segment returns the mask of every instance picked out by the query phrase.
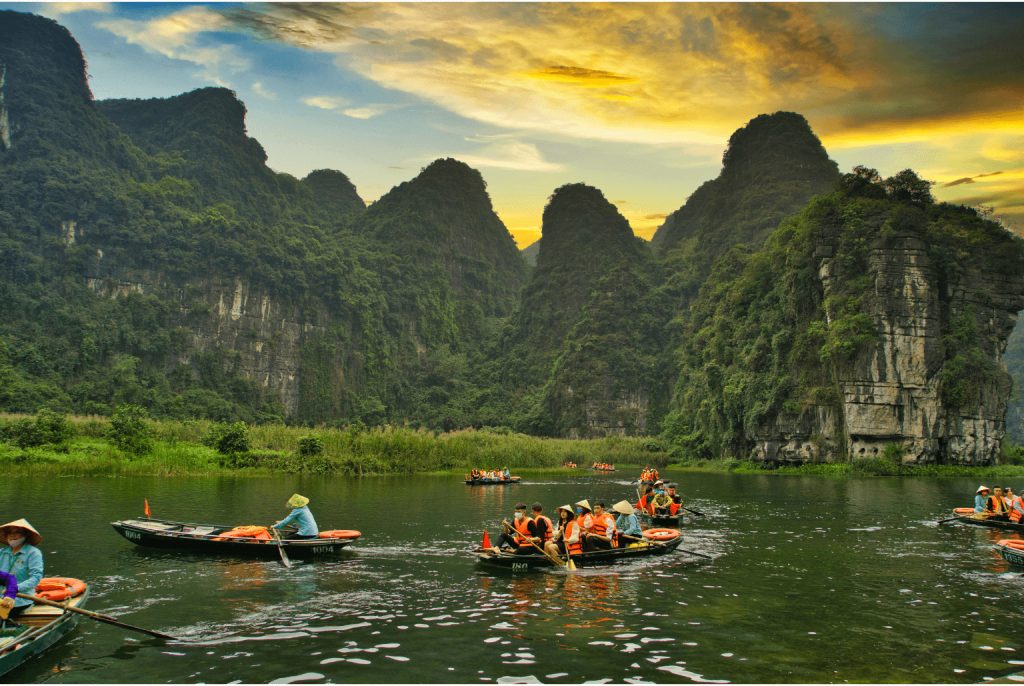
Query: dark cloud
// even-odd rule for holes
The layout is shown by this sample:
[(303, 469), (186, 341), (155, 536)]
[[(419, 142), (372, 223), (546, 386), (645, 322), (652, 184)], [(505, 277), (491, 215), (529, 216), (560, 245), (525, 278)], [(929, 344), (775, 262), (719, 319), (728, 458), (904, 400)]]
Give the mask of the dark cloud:
[(632, 77), (601, 70), (597, 70), (581, 67), (558, 65), (544, 68), (535, 72), (537, 75), (569, 80), (588, 81), (615, 81), (628, 82), (633, 80)]
[(998, 175), (1004, 173), (1001, 171), (979, 174), (972, 177), (965, 177), (943, 184), (943, 187), (951, 187), (966, 184), (973, 184), (975, 179), (976, 179)]

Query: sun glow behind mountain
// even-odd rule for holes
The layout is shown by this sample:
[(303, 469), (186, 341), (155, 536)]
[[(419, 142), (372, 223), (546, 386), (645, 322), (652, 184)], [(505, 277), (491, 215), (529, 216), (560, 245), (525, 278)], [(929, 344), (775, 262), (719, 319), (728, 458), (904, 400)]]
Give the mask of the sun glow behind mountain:
[(272, 167), (301, 176), (316, 168), (339, 168), (351, 177), (363, 197), (373, 200), (438, 157), (455, 156), (482, 171), (498, 213), (523, 247), (538, 237), (541, 211), (554, 187), (580, 180), (603, 189), (639, 234), (648, 237), (702, 182), (717, 175), (728, 134), (759, 113), (788, 109), (805, 115), (842, 170), (863, 163), (889, 175), (909, 166), (936, 183), (936, 195), (945, 201), (988, 206), (1018, 231), (1024, 224), (1024, 76), (1017, 66), (1024, 63), (1024, 8), (1018, 5), (704, 4), (321, 4), (13, 5), (8, 7), (60, 17), (84, 46), (97, 98), (167, 96), (207, 84), (233, 87), (248, 106), (250, 132), (266, 147)]

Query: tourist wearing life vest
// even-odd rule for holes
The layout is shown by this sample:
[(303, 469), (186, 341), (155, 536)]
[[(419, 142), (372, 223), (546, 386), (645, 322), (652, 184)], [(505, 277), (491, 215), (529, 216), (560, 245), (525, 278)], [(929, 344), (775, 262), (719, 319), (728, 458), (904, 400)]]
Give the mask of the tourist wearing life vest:
[(678, 513), (682, 506), (682, 497), (676, 492), (677, 484), (675, 483), (669, 483), (667, 486), (668, 490), (667, 495), (671, 498), (672, 502), (669, 508), (670, 514), (674, 516)]
[[(37, 547), (41, 540), (41, 534), (25, 519), (19, 519), (0, 526), (0, 570), (13, 575), (17, 582), (17, 593), (34, 594), (36, 587), (44, 575), (43, 553)], [(34, 602), (21, 598), (15, 598), (10, 616), (16, 617), (31, 607)]]
[(981, 485), (976, 492), (974, 507), (975, 513), (984, 513), (987, 508), (987, 501), (990, 491), (987, 486)]
[(1011, 511), (1013, 503), (1014, 496), (1012, 488), (1007, 486), (1003, 488), (1003, 497), (1006, 507), (1008, 513)]
[(522, 536), (528, 534), (528, 538), (533, 536), (532, 520), (528, 516), (526, 512), (527, 506), (524, 502), (519, 502), (514, 507), (513, 519), (511, 523), (506, 519), (503, 519), (501, 523), (504, 530), (499, 539), (498, 549), (511, 548), (519, 553), (520, 544), (523, 540)]
[(615, 520), (609, 513), (605, 512), (605, 505), (603, 501), (598, 501), (594, 505), (591, 528), (586, 533), (584, 541), (584, 551), (599, 550), (607, 550), (613, 547), (613, 542), (616, 529)]
[(988, 499), (986, 503), (986, 511), (989, 515), (989, 519), (1008, 519), (1008, 514), (1005, 502), (1003, 498), (1001, 486), (995, 486), (992, 494)]
[(651, 505), (651, 501), (654, 497), (653, 486), (647, 486), (644, 490), (643, 494), (638, 501), (636, 506), (638, 510), (645, 512), (649, 514), (653, 514), (653, 509)]
[(1024, 501), (1021, 496), (1014, 496), (1013, 503), (1009, 513), (1009, 517), (1010, 521), (1017, 523), (1021, 522), (1022, 518), (1024, 518)]
[(575, 520), (581, 529), (581, 535), (585, 538), (588, 533), (593, 529), (593, 519), (592, 508), (588, 500), (584, 499), (576, 503), (576, 516)]
[(533, 516), (535, 539), (535, 543), (541, 544), (542, 546), (551, 540), (553, 535), (553, 525), (550, 519), (543, 514), (543, 507), (541, 503), (536, 502), (531, 506)]
[(290, 524), (295, 523), (297, 530), (285, 537), (292, 540), (300, 540), (318, 538), (319, 529), (308, 506), (310, 499), (295, 492), (285, 504), (293, 510), (288, 516), (271, 526), (275, 529), (281, 529)]
[(558, 508), (559, 516), (559, 526), (553, 536), (553, 540), (544, 546), (549, 555), (555, 555), (562, 554), (577, 555), (583, 552), (581, 533), (571, 506), (563, 505)]

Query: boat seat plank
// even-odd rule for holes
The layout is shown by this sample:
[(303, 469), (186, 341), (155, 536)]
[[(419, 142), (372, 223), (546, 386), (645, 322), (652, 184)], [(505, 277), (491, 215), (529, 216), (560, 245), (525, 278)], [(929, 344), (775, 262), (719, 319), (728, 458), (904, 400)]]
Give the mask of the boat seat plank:
[(181, 533), (197, 535), (209, 535), (219, 531), (219, 527), (207, 526), (202, 526), (190, 527), (186, 526), (181, 528)]
[(124, 524), (143, 529), (155, 531), (164, 531), (178, 528), (177, 525), (141, 520), (126, 520)]

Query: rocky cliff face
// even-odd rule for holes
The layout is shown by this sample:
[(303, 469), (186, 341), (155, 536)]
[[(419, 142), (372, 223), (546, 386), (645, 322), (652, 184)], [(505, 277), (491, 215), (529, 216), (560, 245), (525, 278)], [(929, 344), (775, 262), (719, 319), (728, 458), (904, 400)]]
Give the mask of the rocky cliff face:
[[(1001, 359), (1024, 301), (1024, 251), (1019, 240), (971, 215), (971, 211), (935, 208), (926, 224), (905, 223), (887, 236), (872, 238), (864, 272), (855, 276), (843, 261), (847, 257), (835, 226), (820, 233), (813, 258), (828, 327), (834, 325), (835, 303), (849, 297), (849, 279), (861, 278), (867, 283), (858, 305), (874, 333), (849, 360), (832, 359), (828, 372), (834, 381), (835, 400), (810, 406), (796, 419), (783, 413), (755, 432), (754, 459), (771, 461), (808, 461), (868, 458), (898, 459), (910, 463), (994, 464), (1004, 436), (1011, 380)], [(986, 247), (967, 257), (949, 242), (943, 245), (939, 227), (953, 223)]]

